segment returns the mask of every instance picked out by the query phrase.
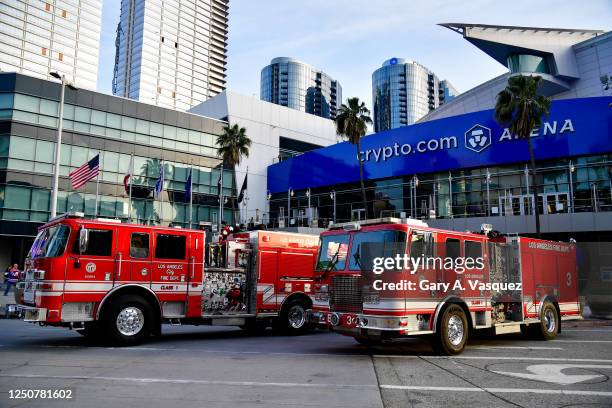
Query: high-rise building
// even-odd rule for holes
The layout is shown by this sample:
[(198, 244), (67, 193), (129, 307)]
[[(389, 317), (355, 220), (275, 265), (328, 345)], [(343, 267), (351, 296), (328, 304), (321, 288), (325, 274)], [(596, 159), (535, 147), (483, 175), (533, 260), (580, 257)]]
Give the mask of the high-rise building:
[(342, 100), (341, 87), (339, 82), (333, 79), (324, 72), (293, 58), (279, 57), (272, 60), (270, 64), (261, 70), (261, 81), (260, 98), (265, 101), (288, 107), (326, 118), (334, 119)]
[(50, 72), (57, 72), (66, 76), (66, 79), (79, 88), (96, 89), (100, 41), (102, 2), (98, 0), (65, 1), (61, 0), (30, 1), (24, 0), (0, 1), (0, 49), (0, 70), (6, 72), (16, 72), (44, 79), (51, 79)]
[(185, 110), (225, 90), (225, 81), (227, 42), (228, 0), (122, 0), (120, 21), (117, 30), (115, 66), (113, 80), (113, 94), (169, 108)]
[(442, 81), (430, 70), (414, 61), (409, 61), (399, 58), (391, 58), (383, 63), (382, 67), (373, 72), (372, 79), (373, 98), (374, 108), (374, 126), (375, 132), (382, 131), (412, 124), (425, 115), (439, 106), (457, 93), (453, 86), (446, 80)]

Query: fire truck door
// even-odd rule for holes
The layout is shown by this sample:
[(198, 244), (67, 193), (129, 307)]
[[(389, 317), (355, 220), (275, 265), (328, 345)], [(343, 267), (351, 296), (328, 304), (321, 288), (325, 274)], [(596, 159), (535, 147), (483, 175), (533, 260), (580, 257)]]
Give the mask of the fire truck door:
[(276, 310), (277, 306), (277, 289), (276, 284), (277, 280), (278, 258), (278, 251), (275, 249), (261, 249), (259, 252), (259, 258), (257, 288), (257, 310), (268, 309), (272, 309)]
[(171, 300), (179, 301), (179, 299), (185, 300), (187, 289), (189, 275), (187, 253), (187, 233), (178, 231), (175, 233), (154, 233), (154, 247), (152, 261), (152, 278), (151, 276), (153, 290), (161, 295), (170, 294), (176, 295), (181, 294), (180, 298), (173, 296)]
[(88, 228), (88, 244), (86, 250), (80, 253), (79, 252), (78, 234), (72, 249), (72, 255), (76, 261), (68, 263), (66, 274), (66, 291), (106, 291), (111, 289), (116, 282), (121, 279), (121, 272), (124, 265), (121, 261), (121, 252), (118, 245), (117, 232), (116, 228), (111, 228), (97, 227), (95, 228)]
[(130, 236), (125, 238), (124, 242), (129, 242), (129, 247), (126, 253), (126, 259), (130, 269), (130, 279), (132, 282), (141, 284), (150, 288), (151, 280), (151, 241), (150, 232), (144, 230), (131, 230), (124, 232)]

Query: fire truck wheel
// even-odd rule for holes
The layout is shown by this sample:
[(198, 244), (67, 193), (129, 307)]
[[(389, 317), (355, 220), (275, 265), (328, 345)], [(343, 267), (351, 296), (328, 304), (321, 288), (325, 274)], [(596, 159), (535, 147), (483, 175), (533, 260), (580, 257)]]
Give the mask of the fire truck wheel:
[(111, 304), (105, 315), (105, 326), (108, 331), (110, 339), (113, 343), (121, 345), (133, 345), (138, 344), (145, 340), (150, 334), (152, 330), (153, 312), (149, 303), (139, 296), (133, 295), (127, 295), (121, 297)]
[(306, 316), (307, 305), (299, 299), (294, 299), (284, 306), (280, 316), (280, 328), (289, 334), (300, 334), (305, 332), (309, 328)]
[(433, 340), (433, 344), (435, 351), (441, 354), (450, 355), (460, 354), (463, 350), (467, 341), (469, 329), (468, 322), (464, 311), (459, 305), (450, 305), (445, 310), (438, 327), (436, 335)]
[(559, 327), (560, 321), (558, 313), (556, 308), (551, 302), (547, 302), (543, 305), (542, 309), (539, 328), (538, 337), (544, 340), (550, 340), (555, 339), (559, 331)]

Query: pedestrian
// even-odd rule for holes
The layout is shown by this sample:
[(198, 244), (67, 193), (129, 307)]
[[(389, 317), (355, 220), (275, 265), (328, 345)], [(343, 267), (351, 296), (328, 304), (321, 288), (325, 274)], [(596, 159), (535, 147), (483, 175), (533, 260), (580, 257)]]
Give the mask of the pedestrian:
[(9, 264), (5, 270), (3, 274), (2, 285), (0, 285), (0, 290), (2, 287), (2, 286), (7, 284), (7, 278), (8, 280), (9, 273), (12, 267), (12, 264)]
[(9, 271), (8, 277), (6, 281), (7, 285), (4, 292), (4, 296), (7, 296), (10, 290), (11, 286), (13, 286), (18, 282), (19, 276), (20, 271), (18, 267), (18, 264), (14, 264), (12, 268)]

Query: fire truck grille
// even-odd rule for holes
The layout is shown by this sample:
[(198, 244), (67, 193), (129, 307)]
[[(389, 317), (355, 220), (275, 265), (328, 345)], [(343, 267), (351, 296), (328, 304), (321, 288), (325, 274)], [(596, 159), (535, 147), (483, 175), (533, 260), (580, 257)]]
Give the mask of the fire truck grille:
[(331, 294), (330, 305), (331, 311), (357, 313), (362, 311), (362, 301), (361, 276), (334, 276), (332, 280), (332, 286), (330, 289)]

